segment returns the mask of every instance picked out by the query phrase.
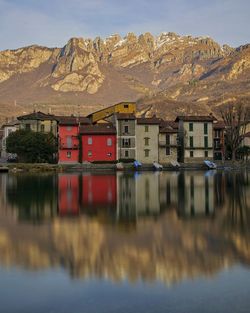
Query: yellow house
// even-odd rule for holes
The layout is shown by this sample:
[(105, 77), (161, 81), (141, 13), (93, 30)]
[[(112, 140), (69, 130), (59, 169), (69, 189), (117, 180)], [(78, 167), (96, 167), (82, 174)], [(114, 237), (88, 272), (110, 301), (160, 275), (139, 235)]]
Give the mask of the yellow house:
[(88, 115), (87, 117), (91, 119), (92, 123), (96, 123), (106, 118), (107, 118), (116, 113), (122, 113), (135, 114), (136, 112), (136, 103), (134, 102), (121, 102), (119, 103), (105, 108), (97, 111)]

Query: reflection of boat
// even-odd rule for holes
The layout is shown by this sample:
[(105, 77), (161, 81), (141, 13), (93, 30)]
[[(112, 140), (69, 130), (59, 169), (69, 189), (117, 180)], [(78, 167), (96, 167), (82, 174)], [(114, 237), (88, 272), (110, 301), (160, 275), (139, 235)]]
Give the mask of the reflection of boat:
[(163, 168), (163, 166), (157, 162), (153, 162), (153, 166), (155, 170), (162, 170)]
[(135, 169), (139, 169), (142, 165), (139, 161), (135, 160), (133, 163)]
[(175, 161), (172, 161), (170, 162), (173, 167), (177, 169), (181, 167), (180, 166), (179, 162)]
[(217, 167), (217, 165), (213, 162), (208, 160), (204, 160), (205, 165), (210, 169), (216, 169)]
[(116, 169), (119, 170), (123, 170), (124, 168), (124, 166), (122, 162), (120, 162), (116, 164)]

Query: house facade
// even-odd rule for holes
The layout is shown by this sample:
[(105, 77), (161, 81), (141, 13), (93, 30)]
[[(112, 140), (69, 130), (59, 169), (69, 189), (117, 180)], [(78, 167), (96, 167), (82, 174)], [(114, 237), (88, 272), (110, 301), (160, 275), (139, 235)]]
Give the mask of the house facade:
[(86, 161), (90, 162), (99, 161), (116, 161), (116, 131), (115, 127), (111, 124), (105, 123), (100, 124), (83, 126), (80, 127), (81, 147), (82, 151), (81, 156), (83, 162)]
[(60, 117), (58, 125), (58, 163), (79, 163), (80, 140), (79, 139), (79, 129), (80, 125), (89, 125), (89, 118), (65, 117)]
[(214, 152), (213, 156), (214, 160), (224, 160), (225, 158), (225, 125), (223, 121), (215, 121), (215, 123), (213, 125), (213, 148)]
[(33, 112), (33, 113), (17, 117), (17, 119), (20, 123), (19, 129), (30, 130), (36, 132), (42, 132), (49, 133), (51, 132), (56, 138), (57, 136), (57, 124), (58, 122), (56, 116), (50, 114), (46, 114), (42, 112), (38, 111), (39, 112)]
[(154, 161), (158, 162), (159, 158), (158, 142), (159, 134), (159, 128), (160, 120), (155, 117), (150, 118), (137, 118), (136, 121), (136, 160), (146, 164), (151, 162), (151, 165)]
[(211, 114), (206, 116), (178, 116), (174, 122), (178, 122), (178, 139), (180, 147), (179, 151), (178, 160), (181, 162), (193, 162), (202, 161), (205, 159), (213, 160), (213, 122), (215, 119)]
[(10, 133), (14, 132), (19, 129), (19, 121), (15, 120), (10, 122), (9, 122), (3, 125), (2, 128), (2, 132), (1, 149), (1, 157), (3, 158), (7, 158), (9, 154), (7, 153), (6, 148), (6, 141)]
[(136, 158), (136, 118), (134, 114), (119, 113), (115, 115), (115, 122), (117, 134), (117, 159), (120, 160), (127, 159), (131, 159), (131, 160)]
[(159, 154), (159, 162), (162, 164), (166, 163), (170, 163), (172, 161), (177, 161), (178, 143), (177, 138), (178, 140), (178, 124), (173, 122), (162, 121), (161, 125), (159, 132), (159, 140), (158, 144)]

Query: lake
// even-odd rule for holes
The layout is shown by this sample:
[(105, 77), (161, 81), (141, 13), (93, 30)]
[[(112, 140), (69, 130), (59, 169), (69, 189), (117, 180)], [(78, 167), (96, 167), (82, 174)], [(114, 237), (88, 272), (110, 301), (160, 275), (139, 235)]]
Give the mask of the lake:
[(80, 312), (121, 313), (156, 313), (160, 312), (183, 313), (221, 313), (250, 312), (250, 173), (246, 171), (184, 171), (186, 172), (98, 173), (24, 174), (0, 174), (0, 312), (7, 313), (76, 313)]

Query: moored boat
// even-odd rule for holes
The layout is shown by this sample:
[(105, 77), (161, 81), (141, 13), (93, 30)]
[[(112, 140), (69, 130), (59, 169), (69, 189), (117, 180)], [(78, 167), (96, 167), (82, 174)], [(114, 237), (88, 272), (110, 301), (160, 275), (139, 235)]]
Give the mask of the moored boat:
[(163, 170), (163, 166), (157, 162), (153, 162), (153, 166), (155, 170)]
[(175, 161), (172, 161), (170, 162), (173, 167), (177, 169), (181, 167), (180, 166), (179, 162)]
[(136, 159), (133, 163), (135, 169), (137, 170), (142, 166), (141, 162), (137, 161)]
[(216, 163), (213, 162), (208, 160), (204, 160), (204, 164), (210, 169), (216, 169), (217, 167)]
[(124, 170), (124, 166), (122, 162), (118, 162), (116, 165), (116, 169), (119, 170)]

